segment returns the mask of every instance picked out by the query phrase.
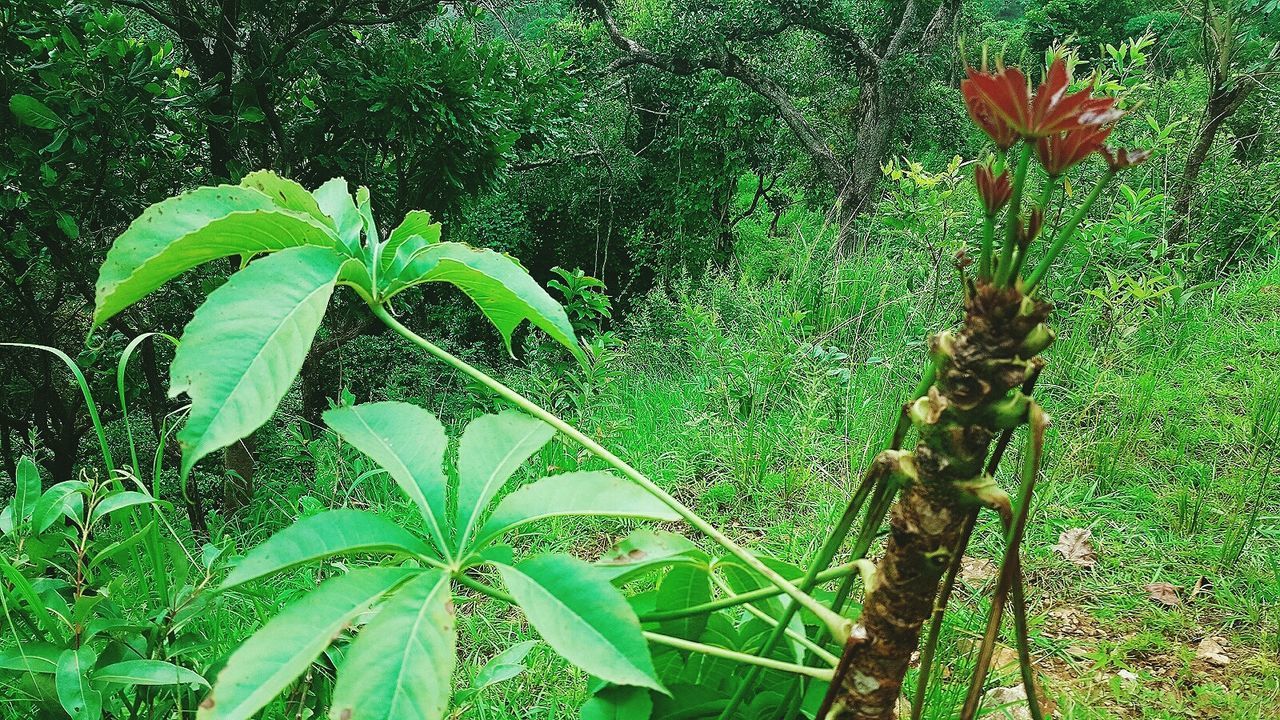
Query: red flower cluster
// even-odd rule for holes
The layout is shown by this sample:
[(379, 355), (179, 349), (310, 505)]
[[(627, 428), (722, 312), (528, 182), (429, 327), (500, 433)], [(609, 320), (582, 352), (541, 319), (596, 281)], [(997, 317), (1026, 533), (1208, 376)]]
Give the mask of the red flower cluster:
[(972, 119), (1000, 146), (1007, 149), (1017, 137), (1032, 140), (1052, 135), (1111, 123), (1122, 114), (1115, 107), (1115, 98), (1094, 98), (1088, 88), (1070, 95), (1066, 94), (1070, 79), (1064, 61), (1059, 57), (1052, 63), (1046, 76), (1032, 98), (1025, 75), (1015, 68), (1002, 68), (995, 74), (967, 69), (968, 78), (962, 82), (962, 91)]

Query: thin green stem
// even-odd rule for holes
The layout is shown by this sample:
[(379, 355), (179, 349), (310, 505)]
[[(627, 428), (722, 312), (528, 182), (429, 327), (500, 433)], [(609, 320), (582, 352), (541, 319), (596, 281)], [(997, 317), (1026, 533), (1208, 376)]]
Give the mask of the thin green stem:
[[(812, 588), (810, 575), (815, 575), (830, 563), (835, 553), (844, 542), (868, 496), (873, 490), (877, 493), (863, 525), (872, 522), (871, 516), (883, 517), (882, 487), (889, 482), (882, 477), (883, 466), (873, 460), (873, 464), (867, 471), (836, 526), (824, 542), (823, 546), (810, 568), (802, 587)], [(936, 380), (936, 366), (930, 359), (926, 364), (920, 381), (910, 397), (903, 405), (888, 444), (888, 450), (900, 450), (911, 427), (909, 411), (911, 404), (924, 395)], [(728, 720), (747, 697), (759, 675), (758, 668), (752, 668), (744, 678), (727, 705), (719, 716), (719, 720)], [(773, 651), (781, 640), (782, 633), (775, 628), (774, 632), (767, 638), (759, 653), (764, 656)], [(784, 626), (789, 624), (796, 611), (795, 605), (788, 605), (779, 621)], [(851, 556), (857, 560), (864, 558), (869, 541), (864, 545), (858, 542)], [(841, 589), (846, 597), (853, 584), (851, 576), (842, 583)], [(837, 604), (842, 593), (837, 591)], [(873, 522), (879, 525), (879, 518)]]
[(1018, 565), (1015, 571), (1015, 576), (1011, 591), (1011, 601), (1014, 621), (1016, 645), (1019, 658), (1019, 666), (1027, 697), (1027, 704), (1032, 720), (1043, 720), (1043, 712), (1040, 706), (1035, 681), (1035, 671), (1030, 652), (1029, 634), (1024, 586), (1020, 558), (1014, 557)]
[(983, 222), (983, 233), (979, 264), (979, 279), (983, 281), (990, 281), (992, 276), (992, 260), (996, 217), (992, 214), (985, 214)]
[(1012, 266), (1013, 252), (1017, 242), (1018, 219), (1021, 213), (1023, 193), (1033, 148), (1030, 142), (1024, 141), (1013, 179), (1011, 196), (1006, 217), (1006, 230), (1004, 244), (1001, 249), (1000, 263), (995, 272), (997, 286), (1005, 284), (1009, 281), (1009, 272)]
[(651, 642), (683, 650), (695, 652), (768, 669), (803, 675), (830, 682), (835, 672), (831, 669), (815, 668), (758, 656), (651, 632), (645, 630), (644, 637)]
[[(689, 607), (675, 610), (657, 611), (640, 615), (641, 622), (645, 623), (669, 621), (708, 613), (723, 609), (770, 598), (782, 594), (781, 590), (773, 586), (767, 586), (738, 594), (732, 597), (724, 597)], [(825, 570), (818, 574), (816, 584), (863, 572), (862, 568), (857, 561)], [(791, 581), (803, 583), (803, 578)]]
[(1028, 439), (1028, 450), (1024, 463), (1017, 503), (1013, 510), (1013, 515), (1008, 524), (1005, 551), (992, 599), (986, 628), (964, 705), (959, 720), (971, 720), (976, 716), (981, 700), (983, 688), (1001, 623), (1005, 600), (1020, 568), (1019, 556), (1021, 539), (1025, 529), (1032, 497), (1040, 466), (1044, 435), (1047, 419), (1042, 410), (1033, 402), (1029, 408), (1029, 423), (1031, 435)]
[(1095, 185), (1093, 189), (1058, 233), (1046, 254), (1026, 280), (1024, 293), (1030, 294), (1042, 281), (1055, 260), (1065, 246), (1074, 236), (1080, 224), (1100, 195), (1102, 191), (1114, 176), (1115, 172), (1107, 170)]
[[(784, 626), (784, 635), (802, 646), (834, 668), (838, 663), (839, 659), (828, 651), (815, 643), (802, 633), (797, 632), (791, 628)], [(779, 627), (778, 620), (748, 602), (741, 605), (745, 611), (763, 622), (770, 627)], [(721, 592), (730, 597), (737, 597), (725, 581), (713, 574), (712, 579)]]
[(592, 439), (558, 417), (497, 380), (418, 335), (399, 322), (382, 305), (371, 305), (372, 311), (382, 322), (402, 336), (444, 362), (474, 379), (530, 414), (542, 420), (612, 466), (622, 474), (648, 491), (677, 513), (691, 526), (726, 549), (793, 599), (795, 603), (812, 613), (838, 638), (847, 638), (852, 623), (826, 607), (763, 563), (754, 555), (734, 542), (723, 533), (677, 500), (647, 477)]
[[(1042, 219), (1048, 217), (1049, 204), (1052, 200), (1054, 192), (1060, 182), (1058, 178), (1051, 177), (1046, 179), (1044, 186), (1035, 206), (1040, 211)], [(1028, 239), (1024, 242), (1020, 242), (1017, 253), (1009, 278), (1010, 284), (1015, 284), (1026, 259), (1031, 239)]]

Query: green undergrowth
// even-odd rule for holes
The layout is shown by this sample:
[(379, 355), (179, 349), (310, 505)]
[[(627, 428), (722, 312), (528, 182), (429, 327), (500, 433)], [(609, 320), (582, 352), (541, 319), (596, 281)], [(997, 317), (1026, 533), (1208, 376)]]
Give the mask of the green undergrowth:
[[(1045, 469), (1024, 546), (1033, 641), (1048, 692), (1064, 718), (1272, 717), (1280, 680), (1276, 659), (1280, 501), (1273, 445), (1280, 364), (1280, 264), (1245, 271), (1180, 303), (1075, 295), (1056, 298), (1055, 326), (1063, 329), (1036, 394), (1053, 418)], [(545, 372), (553, 354), (535, 342), (520, 360), (497, 368), (507, 382), (541, 402), (567, 409), (568, 418), (752, 549), (798, 564), (809, 556), (837, 516), (866, 462), (884, 441), (905, 389), (915, 384), (929, 332), (957, 321), (947, 300), (959, 290), (954, 267), (931, 263), (925, 249), (868, 245), (836, 261), (814, 249), (830, 243), (818, 225), (802, 223), (790, 238), (767, 237), (761, 228), (747, 227), (734, 264), (671, 283), (645, 297), (614, 331), (618, 340), (593, 372)], [(214, 522), (214, 542), (231, 542), (241, 552), (302, 515), (341, 505), (372, 508), (410, 524), (415, 514), (383, 476), (360, 477), (372, 464), (295, 416), (286, 403), (278, 429), (263, 434), (256, 498), (247, 508)], [(540, 646), (525, 660), (531, 671), (459, 707), (462, 718), (573, 718), (584, 697), (585, 677)], [(462, 383), (426, 357), (398, 350), (400, 362), (392, 380), (374, 392), (350, 382), (358, 402), (397, 397), (421, 402), (446, 421), (455, 439), (466, 420), (496, 405), (483, 395), (456, 392)], [(942, 644), (942, 671), (926, 717), (947, 718), (967, 683), (968, 656), (980, 635), (986, 608), (975, 600), (985, 578), (980, 568), (962, 581)], [(235, 593), (204, 620), (216, 653), (224, 652), (331, 569), (303, 571)], [(534, 636), (519, 615), (476, 595), (458, 602), (463, 682), (500, 648)], [(571, 551), (589, 558), (629, 528), (623, 521), (554, 520), (518, 535), (516, 552)], [(526, 467), (527, 476), (596, 467), (566, 445), (554, 442)], [(1097, 563), (1083, 568), (1053, 550), (1061, 532), (1087, 528)], [(975, 535), (974, 557), (995, 560), (999, 544), (995, 521), (988, 518)], [(1223, 668), (1195, 657), (1205, 637), (1220, 638), (1231, 663)], [(1149, 583), (1173, 584), (1180, 603), (1170, 608), (1148, 598)], [(360, 338), (345, 353), (389, 353), (383, 338)], [(1008, 487), (1020, 453), (1014, 450), (998, 478)], [(898, 267), (933, 268), (906, 278)], [(1016, 686), (1015, 672), (994, 679)]]

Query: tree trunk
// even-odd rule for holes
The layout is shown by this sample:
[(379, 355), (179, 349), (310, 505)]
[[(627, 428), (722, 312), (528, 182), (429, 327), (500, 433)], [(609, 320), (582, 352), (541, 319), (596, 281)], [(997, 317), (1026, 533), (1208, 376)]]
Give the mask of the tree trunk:
[(1197, 181), (1203, 165), (1223, 124), (1239, 109), (1251, 92), (1254, 84), (1238, 84), (1230, 90), (1217, 89), (1211, 94), (1195, 141), (1185, 163), (1174, 194), (1173, 203), (1173, 223), (1170, 229), (1170, 240), (1172, 244), (1182, 244), (1188, 239), (1192, 219), (1191, 206)]
[(892, 512), (890, 537), (858, 622), (847, 644), (819, 717), (827, 720), (892, 719), (911, 656), (917, 647), (922, 626), (930, 618), (941, 578), (954, 553), (964, 553), (961, 542), (967, 517), (978, 502), (986, 500), (984, 465), (995, 434), (1026, 422), (1029, 400), (1017, 389), (1034, 370), (1037, 355), (1053, 337), (1042, 324), (1051, 306), (1037, 301), (1026, 301), (1019, 292), (980, 284), (967, 303), (966, 322), (958, 334), (943, 333), (933, 338), (931, 351), (938, 370), (934, 386), (910, 410), (920, 438), (914, 450), (895, 459), (907, 484)]
[(888, 116), (889, 104), (887, 98), (893, 89), (883, 87), (878, 78), (878, 72), (873, 70), (870, 76), (862, 82), (857, 114), (857, 127), (852, 151), (849, 155), (848, 170), (842, 185), (837, 187), (838, 208), (834, 217), (838, 231), (838, 250), (846, 255), (855, 249), (855, 236), (853, 225), (857, 217), (872, 210), (877, 200), (876, 192), (883, 175), (881, 167), (889, 148), (892, 123)]
[(239, 0), (221, 0), (219, 16), (210, 60), (211, 69), (218, 77), (217, 92), (211, 100), (209, 111), (218, 118), (207, 122), (207, 136), (209, 145), (210, 171), (217, 180), (230, 180), (231, 167), (234, 151), (231, 135), (234, 110), (232, 94), (234, 82), (234, 52), (238, 31)]

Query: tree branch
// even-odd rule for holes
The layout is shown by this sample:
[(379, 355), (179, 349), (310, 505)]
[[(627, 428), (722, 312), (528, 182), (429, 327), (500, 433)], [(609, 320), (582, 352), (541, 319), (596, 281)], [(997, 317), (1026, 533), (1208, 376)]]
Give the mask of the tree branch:
[(722, 44), (712, 52), (716, 54), (700, 58), (687, 58), (662, 55), (653, 52), (622, 32), (604, 0), (586, 0), (586, 4), (593, 8), (614, 45), (627, 54), (610, 66), (610, 70), (619, 70), (632, 65), (643, 64), (677, 75), (688, 76), (707, 70), (714, 70), (727, 77), (736, 79), (769, 101), (813, 157), (828, 180), (838, 188), (846, 183), (850, 173), (824, 140), (798, 109), (784, 88), (770, 78), (760, 73)]

